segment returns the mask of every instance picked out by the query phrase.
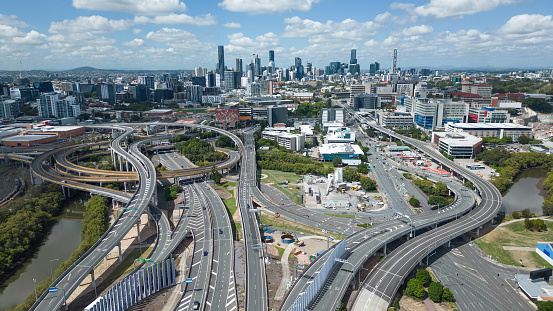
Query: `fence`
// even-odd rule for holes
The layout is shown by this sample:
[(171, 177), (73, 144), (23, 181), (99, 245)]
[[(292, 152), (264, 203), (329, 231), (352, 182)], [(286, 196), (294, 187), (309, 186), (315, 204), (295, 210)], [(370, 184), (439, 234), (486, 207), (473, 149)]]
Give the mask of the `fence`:
[(321, 287), (324, 283), (334, 264), (336, 258), (340, 258), (345, 252), (346, 240), (344, 239), (338, 243), (324, 264), (319, 271), (319, 272), (314, 278), (312, 282), (306, 289), (292, 305), (287, 311), (303, 311), (316, 296)]
[(151, 266), (142, 269), (128, 276), (114, 286), (104, 295), (99, 297), (85, 308), (86, 311), (121, 311), (126, 310), (141, 300), (167, 287), (175, 285), (175, 273), (174, 258), (159, 262)]

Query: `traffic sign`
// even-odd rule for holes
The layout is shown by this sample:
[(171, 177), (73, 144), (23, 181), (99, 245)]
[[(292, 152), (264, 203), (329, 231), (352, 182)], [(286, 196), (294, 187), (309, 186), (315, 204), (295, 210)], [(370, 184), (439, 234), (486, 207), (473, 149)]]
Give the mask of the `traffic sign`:
[(190, 278), (186, 278), (188, 279), (185, 279), (185, 283), (191, 283), (194, 281)]
[(139, 258), (135, 260), (138, 260), (136, 261), (145, 262), (153, 262), (152, 259), (147, 259)]
[(124, 208), (124, 210), (137, 210), (137, 208)]
[(346, 260), (339, 258), (335, 258), (335, 261), (338, 262), (346, 264), (346, 263), (348, 264), (350, 263)]
[(49, 287), (48, 291), (51, 292), (57, 292), (57, 288), (55, 287)]

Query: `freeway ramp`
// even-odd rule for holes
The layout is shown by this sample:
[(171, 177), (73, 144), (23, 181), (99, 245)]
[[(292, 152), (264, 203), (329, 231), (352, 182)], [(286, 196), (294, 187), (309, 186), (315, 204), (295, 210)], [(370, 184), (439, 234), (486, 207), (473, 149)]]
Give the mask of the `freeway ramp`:
[(354, 305), (352, 306), (351, 310), (360, 311), (386, 311), (388, 308), (388, 302), (380, 297), (375, 293), (370, 291), (365, 288), (363, 288), (359, 293)]

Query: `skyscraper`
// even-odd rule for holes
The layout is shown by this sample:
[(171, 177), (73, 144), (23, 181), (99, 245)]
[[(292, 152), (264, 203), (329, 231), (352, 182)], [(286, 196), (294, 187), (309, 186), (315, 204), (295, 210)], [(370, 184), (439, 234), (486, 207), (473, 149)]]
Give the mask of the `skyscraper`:
[(258, 54), (253, 54), (252, 59), (252, 63), (254, 67), (254, 75), (256, 76), (260, 76), (261, 74), (261, 62), (259, 57)]
[(239, 72), (240, 77), (242, 76), (243, 72), (243, 67), (242, 60), (241, 58), (237, 58), (236, 61), (236, 67), (235, 71)]
[(270, 61), (274, 62), (274, 50), (269, 50), (269, 63)]
[(224, 53), (224, 46), (218, 46), (218, 56), (217, 73), (223, 75), (225, 70)]
[(394, 49), (393, 51), (392, 68), (392, 72), (390, 73), (394, 74), (396, 73), (397, 57), (397, 49)]
[(297, 69), (300, 65), (301, 67), (302, 61), (300, 57), (296, 57), (295, 60), (295, 66)]
[(370, 64), (370, 75), (375, 75), (380, 69), (380, 64), (377, 62)]
[(350, 64), (357, 64), (356, 53), (356, 49), (352, 49), (351, 51)]

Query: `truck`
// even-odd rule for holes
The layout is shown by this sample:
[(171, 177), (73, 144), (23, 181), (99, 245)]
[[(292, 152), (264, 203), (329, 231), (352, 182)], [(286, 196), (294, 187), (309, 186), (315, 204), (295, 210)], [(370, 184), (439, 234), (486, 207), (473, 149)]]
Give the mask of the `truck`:
[(277, 212), (275, 212), (275, 218), (279, 218), (280, 216), (281, 215)]

